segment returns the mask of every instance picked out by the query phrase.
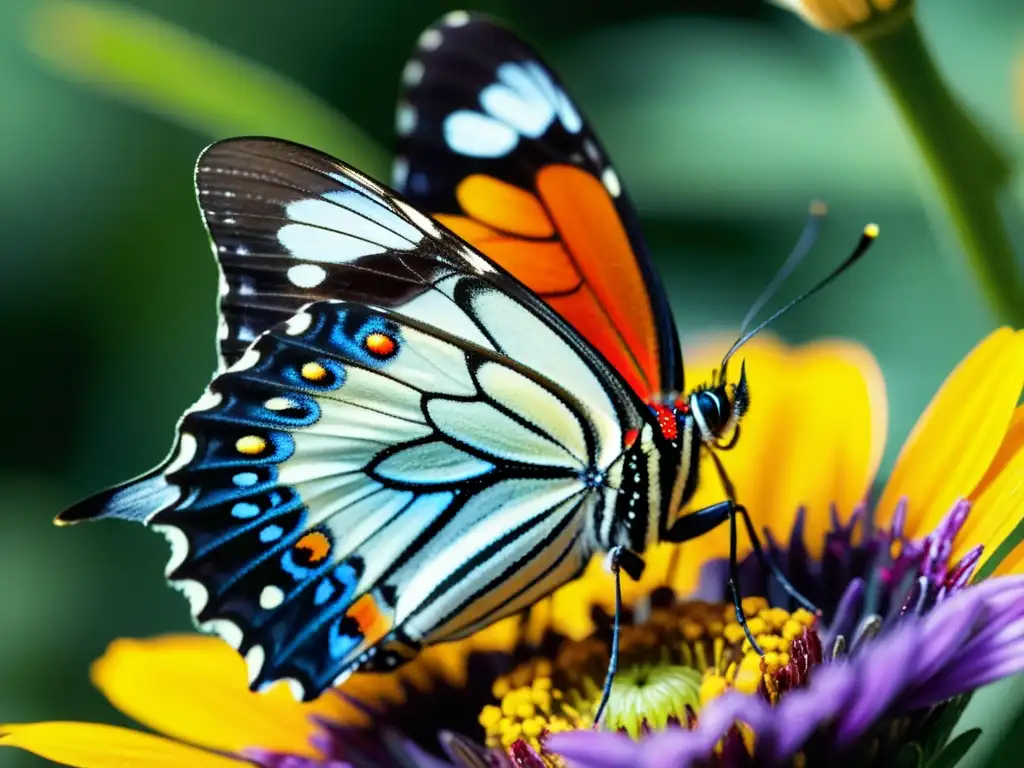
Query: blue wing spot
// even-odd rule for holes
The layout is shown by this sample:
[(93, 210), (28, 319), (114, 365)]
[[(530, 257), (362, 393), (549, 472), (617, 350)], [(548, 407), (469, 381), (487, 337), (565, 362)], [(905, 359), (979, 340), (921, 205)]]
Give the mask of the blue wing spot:
[(332, 658), (339, 659), (344, 658), (362, 642), (363, 638), (362, 633), (350, 634), (342, 631), (341, 626), (343, 622), (347, 617), (342, 616), (334, 620), (331, 624), (328, 637), (329, 647), (329, 651)]
[(282, 569), (297, 580), (302, 580), (310, 574), (312, 569), (302, 566), (295, 562), (293, 549), (290, 549), (282, 555), (281, 563)]
[(330, 580), (325, 579), (317, 587), (314, 597), (314, 604), (317, 606), (321, 606), (330, 600), (336, 590)]
[(251, 518), (259, 515), (262, 512), (259, 506), (250, 502), (239, 502), (232, 507), (231, 515), (236, 518), (243, 519)]
[(232, 480), (235, 485), (241, 487), (248, 487), (254, 485), (258, 482), (258, 474), (251, 472), (243, 472), (235, 475)]
[(277, 540), (282, 536), (284, 532), (282, 527), (278, 525), (270, 525), (260, 531), (259, 537), (261, 542), (266, 543), (270, 543)]

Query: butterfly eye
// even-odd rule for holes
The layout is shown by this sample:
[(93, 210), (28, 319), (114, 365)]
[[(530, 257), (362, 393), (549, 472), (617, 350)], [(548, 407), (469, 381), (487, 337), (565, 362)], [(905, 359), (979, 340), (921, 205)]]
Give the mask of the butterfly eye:
[(724, 392), (708, 390), (700, 393), (697, 397), (695, 408), (699, 410), (708, 430), (715, 435), (724, 425), (728, 417), (728, 400)]

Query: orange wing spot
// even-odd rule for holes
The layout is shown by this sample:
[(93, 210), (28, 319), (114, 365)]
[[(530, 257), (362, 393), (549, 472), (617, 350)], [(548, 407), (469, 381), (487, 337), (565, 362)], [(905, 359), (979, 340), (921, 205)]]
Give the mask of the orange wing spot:
[(328, 537), (323, 533), (319, 531), (311, 531), (302, 536), (294, 545), (296, 549), (302, 550), (305, 555), (307, 564), (314, 564), (323, 561), (329, 554), (331, 547), (331, 543)]
[(455, 233), (455, 234), (479, 248), (481, 243), (496, 238), (504, 237), (494, 230), (479, 223), (474, 220), (464, 216), (448, 214), (433, 214), (432, 218)]
[(347, 616), (355, 621), (359, 630), (364, 635), (363, 646), (373, 646), (390, 631), (392, 624), (391, 619), (381, 611), (374, 597), (370, 594), (364, 594), (352, 604), (346, 613)]
[[(607, 315), (610, 322), (639, 364), (646, 384), (637, 390), (642, 395), (649, 395), (659, 380), (658, 345), (654, 320), (646, 287), (626, 232), (610, 197), (600, 181), (582, 169), (567, 165), (551, 165), (538, 172), (537, 185), (542, 200), (584, 279), (592, 289), (597, 302)], [(576, 326), (607, 356), (611, 357), (606, 346), (591, 338), (587, 329), (579, 326), (575, 318), (568, 314), (567, 319)]]
[(550, 237), (555, 234), (554, 226), (538, 199), (530, 192), (492, 177), (476, 173), (460, 182), (456, 190), (456, 197), (463, 210), (470, 216), (489, 226), (528, 237), (541, 238)]
[(396, 350), (396, 343), (393, 338), (383, 333), (370, 333), (364, 341), (364, 347), (372, 354), (379, 357), (388, 357)]
[(506, 237), (477, 245), (486, 255), (498, 263), (535, 292), (541, 294), (569, 292), (579, 286), (582, 278), (573, 265), (563, 245), (557, 242), (538, 242)]

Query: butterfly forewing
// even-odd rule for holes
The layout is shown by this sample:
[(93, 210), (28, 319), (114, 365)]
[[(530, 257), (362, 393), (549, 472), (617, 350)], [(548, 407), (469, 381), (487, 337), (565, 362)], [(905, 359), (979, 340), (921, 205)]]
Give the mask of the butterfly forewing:
[(683, 388), (678, 340), (665, 295), (641, 237), (636, 216), (621, 181), (595, 135), (557, 76), (526, 43), (497, 23), (477, 15), (453, 12), (425, 32), (403, 73), (403, 90), (396, 117), (399, 141), (394, 173), (395, 184), (416, 206), (432, 214), (531, 287), (596, 347), (647, 402)]

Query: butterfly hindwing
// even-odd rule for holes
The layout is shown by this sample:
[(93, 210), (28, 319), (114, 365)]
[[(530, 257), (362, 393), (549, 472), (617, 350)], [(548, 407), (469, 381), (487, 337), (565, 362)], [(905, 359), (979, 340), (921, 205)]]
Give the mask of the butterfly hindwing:
[(289, 678), (310, 698), (357, 666), (381, 667), (395, 662), (388, 645), (413, 646), (458, 636), (525, 607), (579, 573), (592, 549), (594, 533), (585, 528), (615, 505), (613, 483), (598, 486), (585, 480), (592, 473), (614, 471), (615, 452), (602, 450), (606, 439), (575, 396), (499, 354), (386, 310), (343, 302), (318, 302), (260, 337), (240, 360), (214, 380), (205, 396), (181, 421), (178, 453), (164, 477), (179, 490), (179, 499), (147, 520), (174, 545), (167, 578), (188, 594), (199, 626), (226, 636), (247, 657), (254, 686)]
[(555, 74), (529, 46), (505, 28), (484, 17), (454, 11), (424, 33), (403, 74), (403, 89), (395, 118), (399, 137), (394, 174), (395, 185), (419, 208), (426, 211), (495, 260), (542, 297), (595, 346), (646, 401), (683, 389), (682, 370), (677, 336), (665, 295), (640, 234), (637, 219), (621, 182), (597, 138)]
[[(138, 480), (87, 500), (62, 515), (63, 521), (105, 516), (140, 520), (165, 534), (173, 547), (167, 578), (187, 594), (200, 627), (221, 634), (247, 658), (254, 688), (284, 678), (309, 699), (355, 668), (382, 668), (408, 657), (419, 645), (461, 636), (531, 604), (577, 574), (598, 544), (604, 548), (627, 523), (614, 515), (624, 448), (644, 423), (643, 404), (606, 362), (553, 311), (498, 266), (385, 188), (320, 152), (275, 140), (243, 139), (215, 144), (201, 157), (197, 174), (203, 210), (221, 260), (226, 287), (221, 301), (229, 331), (224, 366), (201, 399), (182, 417), (175, 449), (165, 464)], [(239, 355), (239, 330), (249, 321), (256, 336)]]

